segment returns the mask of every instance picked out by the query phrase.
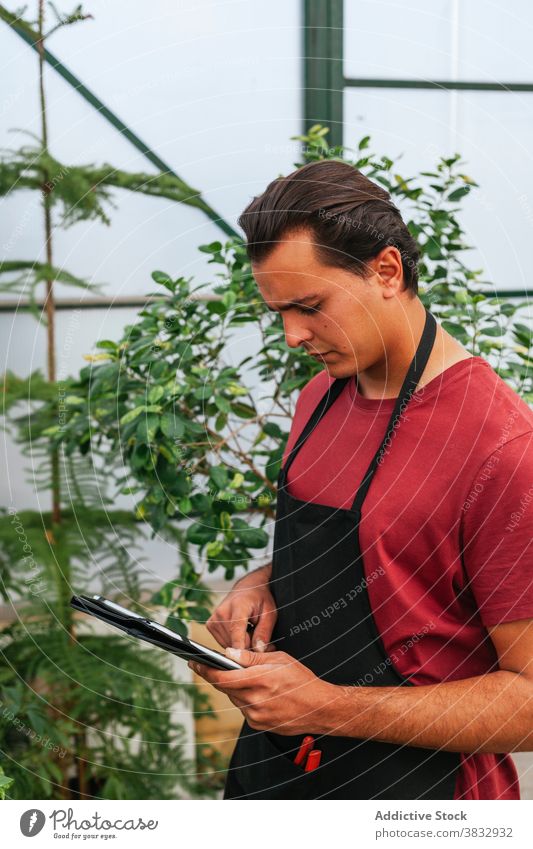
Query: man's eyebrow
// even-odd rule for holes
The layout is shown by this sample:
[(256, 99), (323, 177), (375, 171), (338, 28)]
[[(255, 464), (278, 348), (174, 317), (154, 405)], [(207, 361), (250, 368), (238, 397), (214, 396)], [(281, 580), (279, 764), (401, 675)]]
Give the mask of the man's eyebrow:
[(279, 308), (271, 307), (267, 302), (266, 304), (267, 308), (271, 311), (276, 312), (281, 312), (285, 311), (289, 309), (293, 306), (298, 306), (321, 297), (319, 294), (310, 294), (298, 300), (288, 302), (286, 305), (278, 307)]

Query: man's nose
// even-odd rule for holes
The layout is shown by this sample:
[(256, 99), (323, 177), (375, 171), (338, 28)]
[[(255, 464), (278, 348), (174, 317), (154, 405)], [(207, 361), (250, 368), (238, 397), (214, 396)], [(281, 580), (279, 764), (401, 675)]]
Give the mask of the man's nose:
[(309, 343), (313, 337), (313, 332), (297, 319), (284, 316), (283, 319), (285, 336), (288, 347), (293, 348), (297, 348), (301, 346), (305, 343)]

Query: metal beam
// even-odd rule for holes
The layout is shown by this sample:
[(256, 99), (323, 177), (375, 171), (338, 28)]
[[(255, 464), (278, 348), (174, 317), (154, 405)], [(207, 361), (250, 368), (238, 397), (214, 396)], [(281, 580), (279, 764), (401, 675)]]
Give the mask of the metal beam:
[[(83, 302), (75, 298), (57, 298), (54, 305), (56, 310), (91, 310), (133, 308), (138, 309), (165, 299), (165, 295), (156, 295), (134, 296), (101, 297), (86, 298)], [(15, 312), (39, 309), (44, 310), (46, 305), (44, 301), (31, 302), (27, 299), (21, 300), (0, 300), (0, 312)], [(220, 301), (222, 296), (207, 293), (199, 295), (192, 294), (188, 300), (201, 302)]]
[(345, 87), (368, 88), (392, 88), (415, 89), (433, 89), (467, 91), (478, 91), (533, 92), (533, 83), (503, 82), (485, 82), (450, 80), (428, 80), (406, 79), (374, 78), (357, 78), (343, 77), (343, 83)]
[[(161, 300), (165, 296), (149, 295), (145, 296), (124, 296), (113, 298), (88, 298), (83, 301), (79, 301), (74, 298), (64, 298), (56, 300), (55, 305), (56, 310), (94, 310), (132, 308), (138, 309)], [(27, 300), (1, 300), (0, 305), (0, 313), (15, 313), (19, 311), (26, 311), (32, 309), (44, 309), (45, 305), (43, 301), (33, 303)], [(511, 289), (495, 290), (480, 292), (489, 298), (523, 298), (527, 299), (531, 297), (533, 303), (533, 290), (521, 289)], [(191, 297), (191, 300), (206, 301), (218, 301), (222, 298), (217, 295), (205, 294)]]
[(330, 131), (327, 140), (331, 146), (343, 145), (343, 98), (344, 90), (343, 67), (343, 0), (304, 0), (303, 7), (304, 22), (303, 27), (303, 133), (305, 134), (313, 124), (320, 123), (329, 127)]

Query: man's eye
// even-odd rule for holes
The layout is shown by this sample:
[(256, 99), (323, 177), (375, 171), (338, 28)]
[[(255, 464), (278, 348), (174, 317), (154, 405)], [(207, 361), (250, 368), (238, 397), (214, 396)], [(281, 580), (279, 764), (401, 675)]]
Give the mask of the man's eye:
[(320, 304), (316, 304), (316, 305), (310, 307), (306, 307), (300, 306), (296, 307), (297, 311), (302, 314), (307, 315), (315, 313), (319, 310), (320, 306)]

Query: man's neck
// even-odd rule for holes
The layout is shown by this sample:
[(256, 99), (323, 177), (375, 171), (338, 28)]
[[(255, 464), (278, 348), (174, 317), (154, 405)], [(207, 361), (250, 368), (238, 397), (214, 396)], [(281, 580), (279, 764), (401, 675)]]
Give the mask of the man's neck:
[[(414, 357), (424, 329), (426, 318), (426, 311), (419, 298), (415, 298), (409, 308), (402, 311), (402, 319), (395, 324), (393, 337), (388, 343), (385, 339), (386, 349), (383, 358), (356, 376), (361, 396), (371, 399), (397, 398), (399, 394), (409, 367)], [(453, 364), (471, 356), (463, 347), (437, 324), (435, 341), (427, 363), (418, 385), (420, 388)]]

